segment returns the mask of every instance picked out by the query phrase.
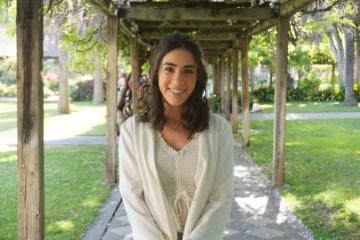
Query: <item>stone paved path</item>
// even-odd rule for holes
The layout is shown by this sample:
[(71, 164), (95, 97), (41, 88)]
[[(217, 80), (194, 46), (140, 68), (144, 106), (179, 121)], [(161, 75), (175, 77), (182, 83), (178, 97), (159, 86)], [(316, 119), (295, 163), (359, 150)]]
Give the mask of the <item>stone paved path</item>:
[[(234, 172), (236, 184), (235, 191), (235, 196), (231, 216), (227, 224), (223, 237), (224, 240), (263, 240), (267, 239), (280, 240), (309, 240), (313, 239), (311, 232), (299, 221), (296, 219), (287, 205), (280, 197), (278, 193), (271, 186), (270, 182), (260, 172), (249, 156), (244, 153), (241, 147), (238, 143), (234, 142), (236, 166)], [(107, 227), (100, 235), (93, 234), (89, 234), (82, 239), (85, 240), (119, 240), (132, 239), (130, 226), (123, 205), (119, 202), (114, 214), (110, 221), (108, 222)], [(95, 222), (105, 223), (100, 218)], [(97, 228), (96, 224), (91, 228)]]

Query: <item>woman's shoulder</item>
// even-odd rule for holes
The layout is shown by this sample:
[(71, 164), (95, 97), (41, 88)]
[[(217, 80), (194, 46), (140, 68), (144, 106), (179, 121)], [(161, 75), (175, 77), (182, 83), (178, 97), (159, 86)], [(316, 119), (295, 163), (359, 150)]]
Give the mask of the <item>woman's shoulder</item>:
[(229, 127), (227, 128), (231, 127), (230, 123), (222, 116), (221, 115), (216, 113), (210, 112), (209, 125), (210, 129), (214, 129), (222, 130), (224, 128)]
[(143, 123), (145, 122), (140, 121), (136, 115), (133, 115), (127, 119), (122, 123), (121, 128), (126, 129), (128, 131), (133, 133), (135, 131), (144, 127), (148, 126), (148, 123)]

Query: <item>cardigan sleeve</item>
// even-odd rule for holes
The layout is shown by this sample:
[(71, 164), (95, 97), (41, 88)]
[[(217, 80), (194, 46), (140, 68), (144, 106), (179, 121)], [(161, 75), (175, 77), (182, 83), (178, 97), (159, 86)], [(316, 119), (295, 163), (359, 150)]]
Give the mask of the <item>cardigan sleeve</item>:
[(119, 146), (119, 174), (119, 185), (120, 191), (126, 212), (132, 229), (132, 233), (134, 240), (141, 240), (145, 239), (152, 240), (160, 240), (165, 238), (163, 234), (156, 224), (150, 212), (144, 199), (143, 190), (143, 186), (140, 173), (135, 156), (134, 147), (134, 143), (128, 130), (124, 125), (121, 126)]
[(234, 188), (234, 182), (233, 169), (234, 165), (233, 146), (233, 137), (230, 124), (226, 123), (225, 125), (220, 133), (219, 142), (222, 145), (217, 146), (218, 151), (217, 168), (214, 183), (207, 203), (199, 220), (186, 240), (218, 240), (222, 239), (222, 235), (227, 221), (229, 217), (233, 200)]

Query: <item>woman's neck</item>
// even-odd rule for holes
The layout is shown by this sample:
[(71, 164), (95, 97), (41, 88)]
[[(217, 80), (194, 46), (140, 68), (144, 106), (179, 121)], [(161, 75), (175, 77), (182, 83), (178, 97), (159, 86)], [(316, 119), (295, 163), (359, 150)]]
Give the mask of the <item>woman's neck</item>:
[(164, 106), (164, 115), (167, 121), (174, 122), (181, 122), (182, 107), (181, 106), (177, 107), (171, 106), (169, 104), (165, 103)]

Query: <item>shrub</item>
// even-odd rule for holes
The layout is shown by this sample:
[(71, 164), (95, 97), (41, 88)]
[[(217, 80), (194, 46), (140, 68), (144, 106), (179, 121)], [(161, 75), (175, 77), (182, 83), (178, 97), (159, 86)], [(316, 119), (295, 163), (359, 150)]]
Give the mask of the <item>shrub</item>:
[(15, 84), (11, 85), (0, 84), (0, 97), (16, 97), (17, 87)]
[(221, 103), (221, 96), (219, 95), (215, 95), (217, 94), (212, 93), (209, 98), (209, 105), (210, 109), (214, 112), (218, 112), (220, 111)]
[(90, 101), (93, 97), (93, 81), (80, 81), (75, 84), (70, 86), (70, 94), (72, 101)]
[(274, 100), (274, 89), (272, 88), (265, 87), (261, 87), (255, 90), (254, 90), (252, 95), (254, 100), (260, 103), (267, 102), (273, 102)]

